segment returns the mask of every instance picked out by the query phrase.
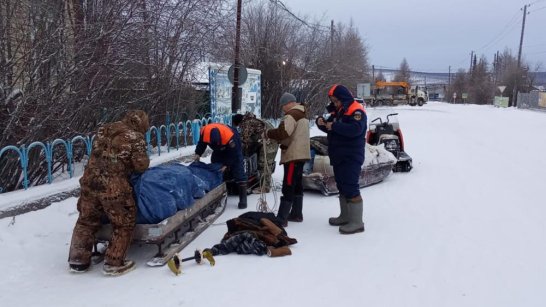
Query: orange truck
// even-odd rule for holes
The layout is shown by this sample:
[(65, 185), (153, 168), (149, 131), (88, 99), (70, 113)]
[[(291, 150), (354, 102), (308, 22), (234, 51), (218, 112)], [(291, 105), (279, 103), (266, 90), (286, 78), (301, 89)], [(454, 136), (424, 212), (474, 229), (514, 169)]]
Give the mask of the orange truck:
[(389, 105), (408, 104), (413, 106), (417, 105), (421, 106), (428, 101), (428, 94), (425, 88), (419, 86), (411, 87), (408, 82), (396, 82), (376, 81), (374, 85), (371, 88), (370, 95), (364, 99), (368, 105), (374, 106)]

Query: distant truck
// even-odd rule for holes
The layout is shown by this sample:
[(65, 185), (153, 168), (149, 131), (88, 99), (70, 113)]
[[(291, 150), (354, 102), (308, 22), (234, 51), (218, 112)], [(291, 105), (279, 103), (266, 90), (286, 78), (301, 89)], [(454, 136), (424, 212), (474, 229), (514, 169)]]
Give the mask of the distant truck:
[(362, 98), (366, 105), (372, 106), (407, 104), (413, 106), (417, 105), (421, 106), (429, 100), (428, 94), (425, 88), (421, 86), (417, 86), (411, 87), (408, 82), (394, 82), (376, 81), (374, 85), (367, 83), (360, 84), (358, 88), (358, 96)]

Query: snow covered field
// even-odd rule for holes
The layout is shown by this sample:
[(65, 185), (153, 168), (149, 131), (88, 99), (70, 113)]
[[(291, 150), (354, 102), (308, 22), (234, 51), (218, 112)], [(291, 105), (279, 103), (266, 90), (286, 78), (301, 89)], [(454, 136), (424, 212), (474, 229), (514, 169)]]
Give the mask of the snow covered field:
[[(368, 109), (369, 120), (396, 110), (405, 137), (406, 151), (413, 157), (414, 169), (407, 174), (393, 173), (383, 183), (363, 189), (366, 232), (345, 237), (327, 223), (328, 217), (338, 214), (338, 198), (310, 192), (304, 198), (304, 223), (289, 223), (288, 233), (300, 242), (292, 247), (293, 256), (277, 258), (231, 255), (217, 257), (216, 267), (186, 262), (183, 275), (176, 277), (166, 267), (152, 268), (146, 266), (144, 261), (154, 254), (155, 248), (132, 246), (128, 257), (137, 261), (137, 270), (115, 279), (103, 276), (99, 265), (84, 274), (70, 274), (67, 269), (67, 258), (72, 229), (77, 218), (76, 199), (72, 198), (39, 211), (0, 220), (0, 306), (17, 306), (306, 306), (546, 306), (546, 211), (544, 191), (546, 187), (546, 113), (470, 105), (453, 105), (432, 102), (422, 107), (405, 107)], [(225, 221), (242, 213), (236, 208), (237, 198), (230, 197), (224, 215), (181, 253), (189, 257), (195, 248), (205, 248), (219, 242), (226, 230)], [(249, 210), (253, 210), (258, 196), (249, 196)], [(276, 178), (282, 178), (282, 169), (277, 167)], [(267, 201), (273, 205), (271, 193)]]

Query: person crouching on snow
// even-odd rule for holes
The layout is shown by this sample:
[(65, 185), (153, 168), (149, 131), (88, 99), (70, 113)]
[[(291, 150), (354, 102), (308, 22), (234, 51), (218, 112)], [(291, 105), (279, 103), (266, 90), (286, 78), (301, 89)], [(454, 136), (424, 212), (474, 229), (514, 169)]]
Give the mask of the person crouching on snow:
[(241, 142), (239, 135), (234, 129), (226, 125), (218, 123), (212, 123), (202, 127), (200, 134), (200, 138), (195, 150), (196, 157), (195, 160), (198, 161), (208, 145), (213, 151), (211, 158), (211, 163), (222, 163), (231, 174), (238, 186), (239, 201), (238, 208), (243, 209), (247, 208), (247, 176), (244, 170), (244, 165)]

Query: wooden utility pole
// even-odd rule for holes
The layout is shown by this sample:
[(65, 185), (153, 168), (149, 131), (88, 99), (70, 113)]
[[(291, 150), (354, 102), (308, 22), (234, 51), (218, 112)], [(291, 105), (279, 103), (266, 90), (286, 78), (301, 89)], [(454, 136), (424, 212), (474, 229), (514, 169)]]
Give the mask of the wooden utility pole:
[(523, 8), (523, 16), (521, 33), (520, 40), (518, 55), (517, 68), (517, 79), (516, 77), (512, 96), (512, 101), (511, 106), (517, 107), (517, 95), (518, 81), (521, 76), (520, 75), (521, 56), (522, 52), (522, 47), (524, 35), (525, 25), (527, 12), (527, 8), (530, 4), (526, 4)]
[(449, 66), (448, 71), (448, 87), (450, 90), (451, 86), (451, 66)]
[(334, 20), (331, 20), (330, 37), (330, 49), (331, 57), (333, 57), (334, 43)]
[(237, 6), (236, 29), (235, 48), (234, 71), (232, 93), (232, 101), (231, 105), (232, 113), (236, 113), (241, 107), (240, 105), (239, 88), (239, 69), (240, 63), (239, 59), (240, 45), (240, 32), (241, 16), (241, 12), (242, 0), (237, 0)]
[(375, 83), (375, 68), (373, 64), (372, 67), (372, 82)]
[(471, 73), (473, 69), (473, 65), (474, 51), (471, 51), (470, 58), (470, 64), (469, 73)]

